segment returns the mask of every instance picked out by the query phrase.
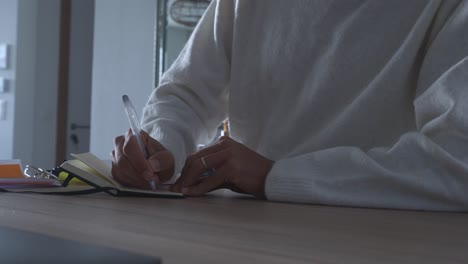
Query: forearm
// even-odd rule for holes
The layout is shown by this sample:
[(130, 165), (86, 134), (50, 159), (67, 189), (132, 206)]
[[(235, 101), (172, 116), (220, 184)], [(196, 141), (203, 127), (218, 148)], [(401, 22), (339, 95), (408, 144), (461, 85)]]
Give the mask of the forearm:
[(213, 138), (220, 123), (226, 118), (227, 112), (228, 87), (230, 68), (229, 62), (232, 28), (231, 14), (233, 9), (229, 1), (213, 1), (194, 31), (188, 42), (179, 56), (167, 72), (162, 76), (160, 86), (153, 91), (145, 108), (142, 120), (143, 128), (153, 137), (164, 145), (174, 156), (176, 164), (175, 176), (180, 171), (187, 155), (195, 152), (197, 144), (205, 144)]
[(468, 210), (468, 166), (420, 135), (416, 134), (409, 134), (402, 139), (396, 149), (376, 149), (366, 152), (354, 147), (342, 147), (320, 151), (289, 159), (277, 161), (267, 177), (266, 186), (267, 199), (280, 201), (312, 203), (347, 206), (431, 210)]
[(468, 146), (468, 101), (468, 59), (464, 58), (452, 67), (427, 89), (414, 101), (416, 116), (417, 130), (403, 134), (396, 143), (391, 146), (373, 148), (366, 150), (355, 147), (339, 147), (317, 151), (277, 161), (267, 177), (266, 186), (266, 197), (272, 200), (354, 206), (433, 210), (468, 210)]

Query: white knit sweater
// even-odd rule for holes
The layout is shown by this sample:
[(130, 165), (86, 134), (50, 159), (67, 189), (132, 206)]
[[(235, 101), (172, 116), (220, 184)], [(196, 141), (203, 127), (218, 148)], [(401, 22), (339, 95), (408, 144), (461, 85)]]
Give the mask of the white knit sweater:
[(266, 195), (269, 200), (353, 206), (432, 210), (468, 210), (468, 1), (443, 0), (344, 1), (320, 0), (219, 0), (212, 3), (177, 60), (163, 76), (160, 86), (154, 90), (144, 111), (143, 120), (144, 129), (166, 146), (175, 156), (179, 172), (187, 154), (195, 152), (195, 146), (210, 141), (221, 121), (229, 116), (232, 138), (276, 162), (266, 178)]

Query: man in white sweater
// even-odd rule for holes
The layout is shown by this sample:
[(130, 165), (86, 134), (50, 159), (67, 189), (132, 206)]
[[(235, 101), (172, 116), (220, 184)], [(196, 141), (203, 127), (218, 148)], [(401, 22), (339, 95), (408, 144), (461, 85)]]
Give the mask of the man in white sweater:
[[(190, 195), (199, 195), (218, 188), (227, 188), (275, 201), (426, 210), (468, 210), (468, 1), (450, 0), (341, 1), (321, 0), (219, 0), (213, 1), (182, 52), (151, 95), (143, 115), (144, 140), (150, 157), (145, 161), (131, 133), (115, 138), (113, 174), (121, 183), (140, 188), (148, 188), (147, 180), (154, 178), (159, 182), (178, 178), (174, 190)], [(228, 117), (230, 122), (231, 138), (222, 138), (215, 144), (197, 153), (196, 146), (212, 140), (220, 123)]]

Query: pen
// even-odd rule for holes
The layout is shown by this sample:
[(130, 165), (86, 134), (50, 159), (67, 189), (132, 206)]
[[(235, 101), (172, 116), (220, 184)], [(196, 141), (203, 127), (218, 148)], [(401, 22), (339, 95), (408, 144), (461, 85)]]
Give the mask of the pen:
[[(149, 158), (141, 137), (141, 130), (139, 121), (132, 103), (127, 95), (123, 95), (122, 98), (125, 109), (126, 114), (128, 118), (132, 132), (135, 136), (138, 144), (140, 148), (143, 153), (145, 159)], [(152, 190), (156, 190), (155, 182), (152, 178), (149, 182), (150, 186)]]

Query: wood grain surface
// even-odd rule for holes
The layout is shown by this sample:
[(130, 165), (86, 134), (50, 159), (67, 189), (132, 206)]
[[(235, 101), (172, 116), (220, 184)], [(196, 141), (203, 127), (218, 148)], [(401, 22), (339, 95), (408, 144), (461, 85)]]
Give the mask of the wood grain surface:
[(371, 263), (468, 263), (468, 214), (350, 208), (268, 202), (222, 191), (199, 198), (169, 199), (126, 197), (115, 198), (106, 194), (70, 196), (0, 193), (0, 225), (80, 241), (161, 257), (164, 263)]

